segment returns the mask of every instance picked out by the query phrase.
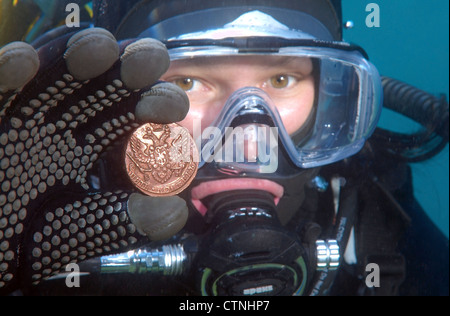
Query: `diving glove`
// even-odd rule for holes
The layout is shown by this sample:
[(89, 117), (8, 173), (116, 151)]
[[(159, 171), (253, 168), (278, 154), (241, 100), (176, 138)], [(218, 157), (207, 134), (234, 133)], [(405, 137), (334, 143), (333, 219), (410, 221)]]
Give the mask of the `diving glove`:
[[(92, 257), (127, 251), (154, 240), (165, 240), (177, 233), (186, 224), (188, 213), (185, 201), (177, 196), (163, 197), (143, 196), (126, 178), (125, 167), (119, 158), (125, 150), (125, 141), (139, 125), (149, 122), (164, 124), (181, 121), (189, 111), (189, 101), (183, 90), (172, 84), (157, 81), (169, 66), (169, 58), (165, 45), (152, 39), (129, 40), (118, 43), (110, 32), (100, 28), (91, 28), (55, 39), (36, 50), (26, 43), (16, 41), (0, 49), (0, 293), (5, 294), (30, 284), (36, 284), (62, 270), (67, 264), (81, 261)], [(140, 213), (134, 222), (129, 216)]]

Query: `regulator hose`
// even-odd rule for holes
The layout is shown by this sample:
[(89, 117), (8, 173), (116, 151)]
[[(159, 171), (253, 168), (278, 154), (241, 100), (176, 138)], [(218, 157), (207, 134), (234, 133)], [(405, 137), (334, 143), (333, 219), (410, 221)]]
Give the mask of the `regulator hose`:
[(418, 131), (411, 134), (401, 133), (392, 131), (378, 127), (372, 137), (373, 144), (380, 150), (408, 162), (419, 162), (429, 159), (437, 154), (446, 147), (449, 140), (449, 106), (445, 96), (437, 97), (415, 87), (400, 81), (387, 77), (382, 77), (382, 83), (384, 94), (384, 107), (403, 115), (422, 125), (423, 128)]

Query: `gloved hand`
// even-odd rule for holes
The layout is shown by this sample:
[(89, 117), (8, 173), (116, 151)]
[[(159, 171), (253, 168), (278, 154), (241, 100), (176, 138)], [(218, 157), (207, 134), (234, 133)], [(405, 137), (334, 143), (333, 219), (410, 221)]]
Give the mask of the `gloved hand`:
[(25, 285), (35, 284), (63, 269), (67, 264), (102, 255), (123, 252), (154, 240), (166, 239), (178, 232), (186, 223), (188, 212), (185, 202), (178, 196), (155, 198), (139, 194), (127, 177), (123, 160), (126, 140), (137, 127), (145, 122), (168, 123), (183, 120), (189, 108), (189, 102), (184, 91), (172, 84), (160, 82), (150, 88), (168, 68), (169, 62), (167, 51), (162, 43), (150, 39), (134, 40), (118, 43), (110, 33), (103, 29), (92, 28), (54, 40), (36, 51), (27, 44), (19, 42), (11, 43), (0, 50), (0, 260), (0, 293), (5, 294)]

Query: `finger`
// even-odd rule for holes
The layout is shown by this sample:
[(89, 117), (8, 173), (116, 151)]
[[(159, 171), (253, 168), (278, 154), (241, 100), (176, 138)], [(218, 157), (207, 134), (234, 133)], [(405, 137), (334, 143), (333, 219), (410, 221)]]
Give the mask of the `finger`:
[[(25, 88), (21, 92), (11, 96), (7, 99), (8, 95), (3, 97), (4, 106), (0, 116), (13, 115), (24, 120), (34, 120), (36, 116), (48, 116), (55, 123), (59, 118), (47, 112), (61, 112), (80, 102), (97, 104), (97, 102), (88, 102), (94, 99), (97, 91), (101, 92), (111, 85), (113, 80), (109, 81), (102, 78), (97, 82), (90, 84), (89, 80), (96, 78), (108, 71), (119, 59), (119, 46), (112, 34), (103, 29), (97, 28), (83, 30), (74, 34), (67, 34), (40, 47), (37, 52), (39, 69), (37, 73)], [(2, 77), (7, 86), (11, 86), (9, 78)], [(120, 99), (121, 94), (113, 93), (113, 99)], [(128, 90), (121, 89), (122, 94), (130, 95)], [(87, 109), (88, 113), (93, 113), (96, 109)], [(120, 86), (124, 85), (119, 81)]]
[(113, 35), (105, 29), (99, 28), (90, 28), (79, 32), (72, 36), (67, 43), (67, 49), (64, 55), (68, 71), (77, 79), (81, 81), (90, 79), (99, 76), (108, 70), (119, 58), (119, 47), (117, 42)]
[(0, 94), (10, 90), (15, 90), (21, 88), (29, 82), (36, 74), (39, 68), (39, 59), (37, 53), (31, 45), (21, 42), (13, 42), (0, 49)]
[(186, 94), (182, 89), (175, 85), (167, 82), (163, 82), (154, 86), (148, 91), (142, 94), (141, 100), (137, 104), (135, 112), (136, 119), (141, 122), (150, 122), (164, 124), (176, 122), (183, 120), (186, 116), (189, 110), (189, 100)]
[(128, 204), (128, 213), (132, 222), (140, 232), (146, 235), (152, 240), (163, 240), (171, 237), (180, 231), (186, 224), (188, 216), (188, 209), (185, 201), (181, 198), (177, 196), (159, 197), (155, 197), (145, 196), (139, 193), (135, 193), (130, 196)]
[(170, 62), (169, 56), (166, 48), (162, 42), (149, 38), (145, 38), (132, 43), (126, 47), (124, 52), (121, 56), (121, 79), (128, 88), (132, 90), (142, 89), (155, 83), (168, 69)]
[[(120, 49), (113, 35), (106, 30), (99, 28), (90, 28), (77, 33), (69, 39), (64, 57), (69, 71), (77, 79), (82, 81), (96, 77), (105, 72), (117, 61)], [(120, 57), (121, 65), (120, 77), (128, 89), (137, 90), (153, 84), (159, 79), (161, 75), (167, 71), (170, 62), (168, 53), (166, 47), (159, 41), (149, 38), (144, 38), (128, 45)]]
[[(168, 53), (166, 48), (161, 42), (149, 38), (145, 38), (132, 43), (126, 47), (124, 52), (121, 57), (121, 79), (129, 89), (142, 89), (155, 83), (168, 69), (170, 62)], [(172, 84), (163, 82), (154, 86), (148, 91), (142, 94), (135, 111), (136, 119), (141, 122), (151, 122), (164, 124), (176, 122), (183, 120), (189, 111), (189, 100), (185, 92), (177, 86)]]

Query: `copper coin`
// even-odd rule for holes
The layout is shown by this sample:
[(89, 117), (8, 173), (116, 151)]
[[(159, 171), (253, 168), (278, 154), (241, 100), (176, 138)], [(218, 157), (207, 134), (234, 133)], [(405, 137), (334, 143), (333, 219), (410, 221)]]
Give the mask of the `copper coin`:
[(151, 196), (166, 196), (175, 195), (187, 188), (194, 178), (197, 172), (199, 157), (195, 143), (188, 130), (181, 126), (175, 123), (169, 124), (163, 124), (147, 123), (136, 130), (129, 139), (126, 150), (125, 161), (127, 173), (135, 186), (144, 193)]

